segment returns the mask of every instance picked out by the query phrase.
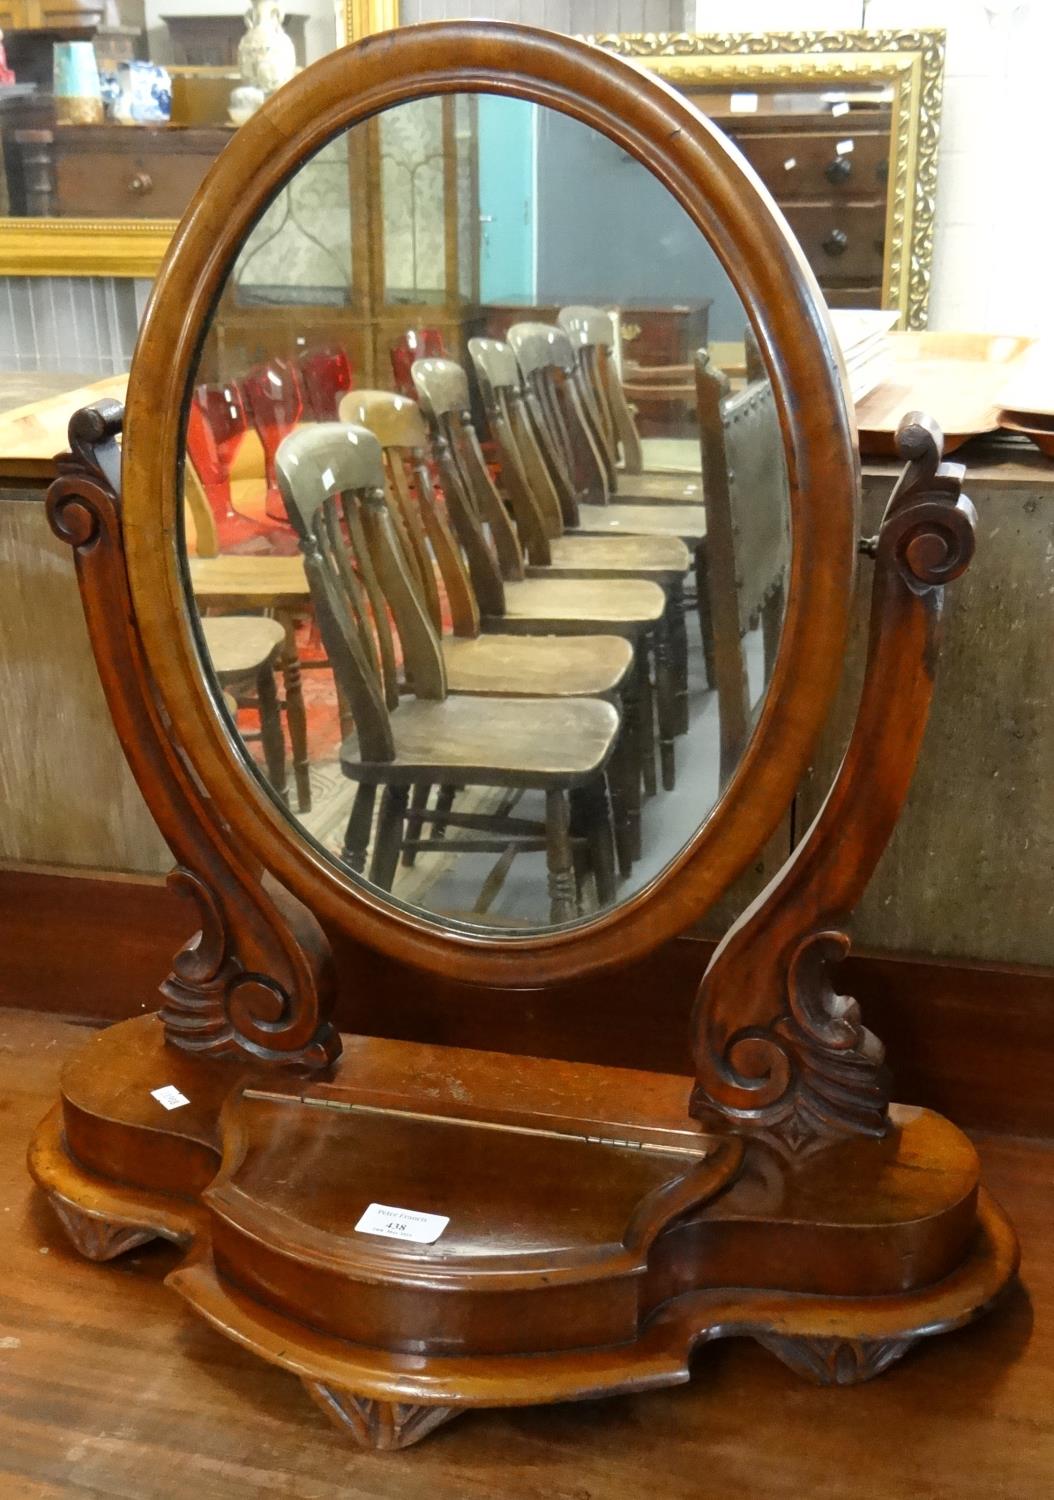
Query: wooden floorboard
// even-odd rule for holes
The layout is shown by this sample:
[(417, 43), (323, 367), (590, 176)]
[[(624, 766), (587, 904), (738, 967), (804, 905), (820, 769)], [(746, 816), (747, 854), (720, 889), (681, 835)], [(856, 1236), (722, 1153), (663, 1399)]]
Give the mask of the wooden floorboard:
[(989, 1184), (1016, 1221), (1023, 1243), (1023, 1282), (986, 1321), (943, 1339), (926, 1341), (878, 1381), (852, 1389), (812, 1389), (749, 1341), (728, 1341), (701, 1350), (691, 1386), (643, 1396), (525, 1411), (469, 1414), (405, 1454), (364, 1455), (339, 1437), (293, 1379), (240, 1351), (193, 1316), (161, 1283), (179, 1252), (153, 1246), (103, 1267), (84, 1262), (71, 1250), (24, 1172), (25, 1145), (32, 1127), (54, 1099), (61, 1061), (85, 1041), (85, 1030), (49, 1015), (0, 1010), (0, 1495), (6, 1500), (105, 1497), (139, 1500), (229, 1500), (276, 1495), (306, 1500), (713, 1500), (1040, 1500), (1054, 1489), (1054, 1148), (1037, 1142), (994, 1137), (980, 1142)]

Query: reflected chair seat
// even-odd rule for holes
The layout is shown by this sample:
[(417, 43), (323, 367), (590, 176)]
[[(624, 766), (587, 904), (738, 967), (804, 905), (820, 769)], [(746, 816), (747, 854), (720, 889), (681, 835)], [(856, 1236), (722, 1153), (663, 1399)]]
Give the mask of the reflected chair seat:
[(634, 638), (663, 620), (666, 608), (666, 596), (659, 586), (649, 581), (533, 578), (507, 581), (503, 584), (505, 608), (504, 614), (484, 618), (484, 628), (517, 633), (521, 630), (532, 632), (543, 626), (552, 635), (590, 635), (603, 631)]
[(693, 552), (706, 537), (706, 513), (703, 505), (636, 505), (620, 502), (616, 504), (580, 503), (578, 507), (578, 533), (585, 535), (618, 536), (644, 534), (679, 538)]
[(679, 537), (657, 535), (636, 537), (629, 536), (565, 535), (549, 540), (550, 561), (539, 570), (528, 564), (528, 573), (534, 576), (538, 573), (550, 576), (556, 573), (579, 577), (642, 578), (661, 583), (680, 580), (692, 565), (689, 551)]
[(703, 499), (702, 479), (700, 475), (659, 473), (617, 473), (612, 500), (618, 503), (640, 503), (649, 505), (694, 503), (701, 504)]
[(440, 700), (413, 699), (405, 702), (389, 717), (396, 755), (393, 761), (362, 762), (356, 733), (347, 738), (340, 749), (341, 768), (350, 779), (404, 786), (422, 779), (454, 786), (548, 786), (566, 788), (590, 782), (603, 770), (612, 753), (620, 723), (616, 708), (601, 699), (566, 699), (506, 698), (488, 702), (461, 695)]
[(454, 694), (507, 696), (513, 683), (516, 694), (525, 697), (594, 697), (616, 693), (634, 664), (632, 645), (620, 636), (511, 636), (489, 634), (473, 638), (446, 637), (441, 644), (449, 691)]

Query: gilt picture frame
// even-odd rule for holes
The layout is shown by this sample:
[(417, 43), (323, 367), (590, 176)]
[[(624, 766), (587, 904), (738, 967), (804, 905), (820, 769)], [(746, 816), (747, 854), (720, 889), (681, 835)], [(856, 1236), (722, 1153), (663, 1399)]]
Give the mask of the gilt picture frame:
[(783, 83), (794, 88), (813, 85), (829, 90), (842, 86), (889, 85), (892, 89), (892, 125), (881, 305), (898, 311), (901, 328), (918, 329), (926, 327), (931, 281), (946, 34), (942, 29), (894, 30), (855, 30), (837, 31), (597, 34), (587, 39), (641, 65), (688, 93), (727, 85), (738, 90)]

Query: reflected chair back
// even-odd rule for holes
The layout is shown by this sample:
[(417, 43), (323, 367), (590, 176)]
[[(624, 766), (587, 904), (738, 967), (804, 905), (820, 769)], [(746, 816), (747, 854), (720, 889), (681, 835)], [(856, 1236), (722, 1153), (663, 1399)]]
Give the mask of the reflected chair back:
[(339, 345), (334, 345), (308, 350), (299, 355), (297, 362), (304, 398), (304, 414), (318, 421), (333, 421), (338, 419), (338, 408), (341, 397), (354, 387), (354, 372), (347, 351)]
[(421, 406), (431, 425), (435, 455), (446, 506), (466, 560), (478, 604), (485, 615), (505, 614), (504, 579), (522, 579), (525, 573), (523, 551), (514, 526), (490, 475), (471, 419), (468, 382), (464, 370), (452, 360), (428, 359), (415, 361), (411, 372)]
[(554, 484), (570, 492), (564, 509), (586, 502), (604, 504), (610, 498), (607, 467), (575, 377), (575, 361), (570, 340), (561, 328), (532, 321), (511, 325), (507, 336), (519, 364), (529, 412), (550, 463)]
[(412, 368), (415, 361), (424, 358), (444, 358), (447, 352), (442, 333), (433, 327), (407, 329), (390, 347), (390, 358), (396, 390), (400, 394), (411, 399), (415, 396)]
[(434, 492), (427, 425), (415, 401), (386, 391), (359, 390), (344, 397), (339, 408), (341, 420), (370, 430), (381, 444), (395, 523), (404, 545), (406, 556), (435, 629), (443, 633), (443, 603), (435, 574), (438, 568), (454, 635), (475, 638), (480, 630), (479, 613), (467, 569), (457, 542), (448, 525)]
[(304, 410), (303, 392), (294, 363), (277, 357), (256, 366), (244, 377), (243, 386), (248, 410), (263, 447), (267, 488), (266, 512), (274, 518), (286, 519), (276, 478), (275, 459), (279, 445), (302, 418)]
[(339, 687), (350, 705), (364, 761), (391, 761), (395, 753), (389, 714), (397, 710), (404, 681), (418, 698), (444, 699), (447, 682), (439, 642), (418, 594), (385, 496), (382, 448), (376, 437), (364, 428), (342, 423), (304, 425), (283, 439), (276, 454), (276, 474), (285, 506), (299, 538), (320, 630)]
[(742, 390), (732, 393), (727, 375), (712, 366), (706, 350), (696, 354), (696, 383), (707, 527), (706, 572), (713, 630), (713, 653), (720, 709), (722, 777), (727, 779), (745, 746), (753, 721), (743, 638), (761, 624), (766, 682), (771, 677), (782, 619), (790, 559), (790, 540), (786, 517), (786, 472), (782, 435), (771, 385), (756, 358), (747, 367), (753, 377)]
[(570, 340), (575, 358), (575, 374), (585, 406), (595, 420), (596, 430), (608, 471), (609, 485), (613, 488), (619, 456), (624, 472), (636, 474), (643, 471), (642, 447), (635, 419), (624, 390), (614, 356), (615, 326), (612, 316), (601, 308), (585, 305), (571, 305), (560, 310), (558, 322)]

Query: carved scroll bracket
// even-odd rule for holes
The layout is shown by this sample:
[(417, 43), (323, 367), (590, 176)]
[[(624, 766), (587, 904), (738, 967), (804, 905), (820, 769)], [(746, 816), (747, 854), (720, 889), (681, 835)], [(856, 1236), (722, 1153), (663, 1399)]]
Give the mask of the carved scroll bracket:
[(944, 584), (962, 574), (973, 555), (975, 512), (961, 490), (963, 466), (941, 463), (942, 435), (928, 418), (914, 412), (902, 420), (896, 443), (906, 466), (890, 498), (878, 535), (867, 549), (875, 560), (869, 640), (864, 684), (850, 743), (829, 794), (808, 832), (777, 876), (732, 927), (711, 960), (697, 997), (693, 1026), (697, 1080), (690, 1105), (693, 1115), (764, 1139), (785, 1153), (803, 1154), (855, 1135), (881, 1136), (888, 1130), (888, 1090), (881, 1043), (863, 1026), (856, 1001), (835, 991), (830, 970), (850, 949), (845, 927), (894, 828), (913, 773), (930, 706)]
[(328, 943), (311, 913), (242, 855), (185, 763), (160, 710), (137, 628), (127, 575), (121, 525), (120, 452), (117, 444), (124, 408), (113, 400), (75, 412), (68, 427), (71, 452), (58, 460), (59, 475), (47, 493), (48, 516), (55, 534), (72, 545), (88, 630), (113, 721), (135, 778), (178, 864), (169, 882), (196, 902), (202, 928), (177, 956), (162, 990), (166, 1003), (161, 1013), (168, 1041), (184, 1049), (213, 1056), (242, 1051), (263, 1062), (325, 1067), (340, 1053), (339, 1037), (328, 1020), (333, 982)]

